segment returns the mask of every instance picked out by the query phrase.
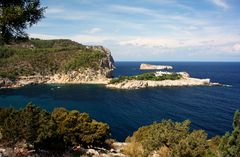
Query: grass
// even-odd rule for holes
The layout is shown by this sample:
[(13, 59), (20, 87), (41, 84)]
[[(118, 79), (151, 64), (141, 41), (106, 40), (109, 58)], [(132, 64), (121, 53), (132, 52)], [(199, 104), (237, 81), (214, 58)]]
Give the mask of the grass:
[(121, 76), (118, 78), (112, 79), (110, 82), (110, 84), (113, 84), (120, 83), (126, 80), (148, 80), (155, 81), (172, 80), (176, 80), (181, 79), (181, 75), (176, 73), (166, 74), (160, 75), (162, 76), (155, 76), (155, 73), (151, 72), (152, 73), (146, 73), (134, 76)]
[(26, 76), (38, 74), (45, 75), (49, 75), (54, 74), (58, 72), (66, 72), (70, 70), (76, 70), (86, 68), (98, 69), (102, 58), (106, 57), (106, 55), (100, 51), (92, 48), (88, 48), (85, 46), (69, 40), (45, 40), (33, 39), (23, 43), (19, 43), (11, 45), (5, 45), (0, 47), (0, 77), (15, 78), (19, 76)]

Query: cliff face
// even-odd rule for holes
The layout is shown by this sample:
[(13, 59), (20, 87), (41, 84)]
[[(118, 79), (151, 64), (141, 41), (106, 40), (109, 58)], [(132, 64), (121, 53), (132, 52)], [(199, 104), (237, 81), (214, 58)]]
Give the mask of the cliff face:
[(18, 87), (23, 86), (28, 84), (51, 83), (97, 83), (106, 84), (112, 76), (112, 71), (114, 68), (114, 61), (110, 51), (102, 46), (87, 46), (76, 43), (69, 40), (30, 40), (30, 41), (23, 43), (11, 45), (7, 45), (0, 47), (0, 88), (7, 88)]

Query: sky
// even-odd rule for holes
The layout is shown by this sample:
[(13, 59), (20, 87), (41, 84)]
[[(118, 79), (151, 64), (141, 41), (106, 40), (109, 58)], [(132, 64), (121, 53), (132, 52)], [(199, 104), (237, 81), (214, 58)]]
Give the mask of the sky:
[(240, 61), (240, 0), (66, 0), (41, 0), (43, 6), (47, 6), (44, 19), (27, 30), (31, 37), (45, 39), (57, 39), (59, 38), (70, 39), (86, 45), (102, 45), (110, 49), (115, 60), (120, 61)]

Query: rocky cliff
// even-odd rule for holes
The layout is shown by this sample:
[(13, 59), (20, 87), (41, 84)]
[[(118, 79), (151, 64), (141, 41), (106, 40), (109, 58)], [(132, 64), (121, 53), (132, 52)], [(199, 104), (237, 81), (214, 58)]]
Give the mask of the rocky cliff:
[(89, 83), (106, 84), (112, 76), (112, 71), (114, 68), (114, 61), (110, 51), (102, 46), (85, 46), (69, 40), (35, 40), (37, 39), (22, 43), (17, 43), (10, 45), (0, 46), (0, 88), (7, 88), (18, 87), (30, 84), (49, 83)]

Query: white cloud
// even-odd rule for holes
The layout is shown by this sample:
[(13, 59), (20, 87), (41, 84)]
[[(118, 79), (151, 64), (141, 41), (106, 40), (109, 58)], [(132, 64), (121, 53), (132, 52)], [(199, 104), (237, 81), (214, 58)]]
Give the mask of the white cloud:
[(118, 44), (122, 46), (131, 45), (136, 47), (140, 46), (151, 47), (158, 47), (176, 49), (180, 48), (195, 47), (200, 47), (198, 46), (205, 47), (216, 47), (230, 43), (237, 42), (240, 38), (240, 37), (236, 36), (219, 34), (220, 35), (208, 35), (208, 38), (204, 35), (201, 36), (199, 35), (186, 36), (185, 38), (170, 37), (166, 36), (158, 37), (145, 37), (141, 36), (137, 37), (128, 37), (118, 42)]
[[(70, 39), (77, 42), (87, 45), (102, 45), (107, 47), (111, 50), (113, 55), (116, 60), (175, 60), (189, 60), (210, 59), (216, 59), (216, 57), (220, 57), (238, 55), (240, 51), (240, 43), (233, 45), (238, 41), (240, 41), (240, 37), (238, 36), (229, 35), (221, 34), (204, 36), (206, 35), (204, 34), (201, 36), (190, 36), (183, 38), (179, 38), (171, 36), (161, 36), (157, 37), (149, 36), (140, 36), (120, 35), (116, 38), (116, 34), (82, 34), (58, 36), (53, 35), (39, 34), (30, 34), (30, 37), (45, 39)], [(145, 54), (148, 53), (148, 55)]]
[(124, 5), (112, 5), (110, 6), (108, 11), (112, 12), (113, 13), (121, 13), (126, 14), (124, 13), (131, 14), (138, 14), (150, 16), (158, 19), (159, 21), (159, 17), (161, 19), (174, 19), (178, 20), (176, 19), (182, 20), (183, 18), (183, 16), (167, 14), (163, 13), (165, 12), (161, 12), (158, 10), (150, 9), (143, 7), (139, 7)]
[(233, 51), (237, 51), (240, 52), (240, 43), (238, 43), (233, 46)]
[(153, 14), (154, 12), (155, 11), (146, 8), (140, 7), (136, 7), (124, 5), (112, 5), (111, 7), (110, 5), (110, 10), (117, 12), (131, 13), (135, 13), (148, 14)]
[[(197, 47), (222, 47), (225, 45), (230, 45), (230, 43), (235, 43), (240, 40), (240, 36), (234, 36), (230, 35), (228, 36), (223, 34), (215, 35), (209, 35), (206, 39), (206, 35), (200, 36), (191, 36), (183, 38), (169, 37), (168, 36), (156, 37), (138, 36), (118, 35), (118, 39), (114, 34), (95, 35), (97, 34), (85, 34), (66, 36), (58, 36), (43, 34), (30, 34), (30, 37), (36, 38), (47, 39), (57, 39), (61, 38), (65, 39), (69, 39), (85, 44), (103, 44), (111, 42), (112, 43), (123, 47), (127, 46), (140, 47), (148, 47), (152, 48), (156, 47), (165, 49), (176, 49), (180, 48)], [(231, 50), (240, 51), (240, 43), (233, 45)]]
[(224, 1), (226, 0), (212, 0), (210, 1), (219, 7), (224, 8), (222, 9), (226, 9), (225, 10), (230, 8), (229, 5)]
[(49, 7), (46, 11), (47, 14), (54, 14), (63, 13), (65, 10), (64, 9), (59, 7), (60, 8), (56, 8), (52, 7), (50, 9)]
[(93, 34), (98, 33), (102, 31), (102, 29), (100, 28), (95, 27), (95, 28), (90, 29), (88, 32), (88, 33)]
[(119, 45), (125, 46), (126, 45), (138, 46), (153, 47), (174, 47), (178, 46), (178, 42), (175, 40), (163, 38), (155, 38), (139, 37), (132, 37), (132, 39), (129, 39), (122, 41), (119, 42)]

